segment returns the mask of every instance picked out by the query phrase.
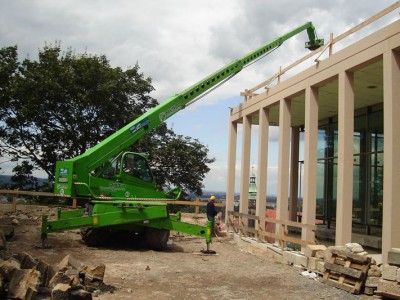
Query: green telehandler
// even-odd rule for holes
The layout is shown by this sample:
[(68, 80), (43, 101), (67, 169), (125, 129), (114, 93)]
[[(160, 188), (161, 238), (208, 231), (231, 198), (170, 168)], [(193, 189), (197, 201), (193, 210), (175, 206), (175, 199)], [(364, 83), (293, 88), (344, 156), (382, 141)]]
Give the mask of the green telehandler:
[(208, 253), (210, 252), (211, 234), (211, 222), (208, 221), (206, 227), (187, 223), (180, 221), (180, 214), (172, 214), (168, 212), (167, 204), (158, 200), (167, 199), (178, 199), (181, 193), (177, 188), (163, 193), (156, 189), (156, 183), (148, 164), (146, 155), (126, 150), (143, 136), (173, 115), (229, 79), (251, 63), (262, 58), (278, 47), (285, 41), (303, 31), (307, 31), (309, 41), (304, 45), (307, 49), (314, 50), (323, 45), (323, 40), (318, 39), (314, 27), (310, 21), (304, 24), (225, 66), (180, 93), (173, 96), (147, 112), (81, 155), (64, 161), (56, 162), (55, 194), (85, 201), (85, 208), (65, 211), (59, 209), (56, 220), (49, 220), (48, 216), (43, 216), (41, 233), (43, 244), (49, 233), (74, 229), (81, 229), (82, 239), (89, 245), (97, 245), (116, 236), (120, 232), (127, 232), (133, 235), (139, 235), (145, 239), (149, 248), (160, 250), (166, 248), (170, 230), (198, 236), (205, 237)]

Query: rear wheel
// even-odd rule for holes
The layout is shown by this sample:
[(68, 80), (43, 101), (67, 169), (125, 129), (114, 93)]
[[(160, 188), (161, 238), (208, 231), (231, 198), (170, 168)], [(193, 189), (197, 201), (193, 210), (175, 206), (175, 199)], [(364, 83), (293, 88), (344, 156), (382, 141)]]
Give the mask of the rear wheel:
[(169, 230), (165, 230), (159, 229), (148, 228), (145, 234), (146, 244), (150, 249), (158, 251), (167, 249), (167, 243), (169, 238), (170, 232)]
[(108, 242), (111, 235), (111, 232), (109, 228), (97, 228), (89, 227), (87, 228), (81, 229), (80, 233), (83, 241), (84, 241), (86, 245), (91, 246), (98, 246), (106, 244)]

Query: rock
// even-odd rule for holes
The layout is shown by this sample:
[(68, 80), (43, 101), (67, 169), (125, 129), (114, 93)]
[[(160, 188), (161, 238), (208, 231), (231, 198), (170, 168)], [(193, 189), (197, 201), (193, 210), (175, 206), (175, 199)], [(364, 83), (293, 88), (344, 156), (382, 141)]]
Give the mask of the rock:
[(19, 261), (21, 265), (20, 266), (21, 269), (30, 269), (34, 268), (37, 264), (37, 262), (32, 256), (27, 253), (23, 252), (19, 253), (15, 254), (17, 255), (12, 256)]
[(84, 274), (85, 279), (88, 279), (92, 281), (93, 282), (94, 281), (103, 282), (105, 271), (105, 266), (104, 264), (100, 264), (96, 266), (87, 266), (89, 265), (84, 266), (80, 272)]
[(394, 266), (386, 264), (382, 266), (382, 279), (388, 280), (391, 281), (397, 281), (397, 271), (398, 267), (396, 266)]
[(376, 265), (371, 265), (369, 270), (368, 271), (368, 277), (381, 277), (382, 275), (382, 273), (381, 268)]
[(304, 249), (304, 255), (307, 257), (315, 257), (317, 252), (320, 251), (325, 251), (327, 249), (325, 245), (307, 245)]
[(51, 299), (54, 300), (68, 300), (70, 299), (71, 291), (71, 286), (67, 284), (62, 283), (58, 283), (52, 290), (51, 295)]
[(7, 245), (5, 236), (2, 230), (0, 230), (0, 250), (7, 250)]
[(392, 295), (393, 299), (397, 299), (400, 298), (400, 284), (399, 284), (396, 282), (380, 279), (378, 285), (377, 291), (378, 293), (381, 292), (383, 293)]
[(393, 265), (400, 266), (400, 248), (391, 248), (388, 253), (388, 264)]
[(49, 282), (48, 287), (52, 289), (54, 289), (55, 286), (60, 283), (66, 284), (70, 286), (71, 282), (72, 281), (70, 277), (62, 272), (57, 272), (51, 279)]
[(35, 299), (40, 282), (40, 274), (37, 270), (27, 269), (21, 269), (15, 271), (8, 285), (8, 298), (15, 299), (24, 299), (26, 300)]
[(5, 279), (9, 281), (12, 277), (16, 271), (20, 269), (20, 266), (19, 262), (14, 259), (9, 259), (11, 260), (4, 261), (0, 263), (0, 273)]
[(71, 300), (92, 300), (93, 298), (91, 293), (82, 289), (78, 289), (80, 290), (75, 290), (71, 292)]
[(16, 226), (20, 225), (20, 223), (17, 219), (13, 218), (15, 219), (12, 219), (11, 224), (12, 222), (12, 225)]
[(362, 246), (360, 244), (356, 243), (347, 243), (346, 245), (345, 243), (345, 248), (347, 248), (343, 251), (348, 251), (354, 253), (359, 253), (364, 252), (364, 250)]
[(78, 270), (81, 269), (82, 265), (82, 263), (71, 255), (66, 255), (57, 265), (57, 271), (60, 271), (65, 272), (67, 269), (74, 268)]
[(54, 276), (56, 272), (55, 271), (52, 266), (45, 262), (39, 259), (37, 265), (32, 269), (34, 269), (40, 272), (40, 278), (41, 286), (47, 287), (48, 286), (50, 281)]

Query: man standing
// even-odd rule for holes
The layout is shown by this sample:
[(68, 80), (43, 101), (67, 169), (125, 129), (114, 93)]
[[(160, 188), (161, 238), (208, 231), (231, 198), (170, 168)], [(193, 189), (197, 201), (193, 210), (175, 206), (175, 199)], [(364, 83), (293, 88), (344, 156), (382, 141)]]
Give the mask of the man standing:
[(214, 233), (215, 219), (214, 219), (217, 214), (214, 202), (215, 202), (216, 198), (213, 194), (210, 198), (209, 202), (207, 204), (206, 211), (207, 215), (207, 219), (212, 222), (212, 235), (216, 234)]

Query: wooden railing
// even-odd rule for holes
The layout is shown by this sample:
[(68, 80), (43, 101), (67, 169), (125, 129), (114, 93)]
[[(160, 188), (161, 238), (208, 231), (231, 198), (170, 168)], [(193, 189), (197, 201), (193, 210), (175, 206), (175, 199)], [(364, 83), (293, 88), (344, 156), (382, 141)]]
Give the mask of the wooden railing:
[[(284, 247), (287, 241), (288, 242), (302, 246), (310, 245), (311, 244), (315, 244), (315, 241), (306, 241), (299, 238), (288, 235), (288, 227), (303, 228), (310, 229), (315, 232), (316, 230), (316, 225), (304, 224), (296, 222), (285, 220), (281, 220), (266, 218), (261, 219), (257, 216), (230, 211), (228, 213), (228, 220), (226, 220), (226, 225), (240, 235), (244, 235), (247, 236), (251, 235), (256, 237), (257, 241), (263, 242), (265, 237), (269, 237), (279, 241), (281, 248), (285, 248)], [(265, 231), (266, 223), (272, 223), (276, 225), (281, 227), (280, 233)], [(244, 223), (248, 220), (254, 220), (256, 224), (255, 228), (249, 226)]]
[[(69, 198), (67, 197), (62, 197), (62, 196), (47, 192), (26, 191), (14, 190), (6, 190), (2, 189), (4, 190), (0, 190), (0, 195), (12, 195), (12, 211), (15, 213), (18, 201), (18, 196), (41, 196), (48, 197)], [(195, 206), (195, 213), (200, 213), (200, 207), (208, 205), (206, 201), (201, 201), (201, 198), (196, 198), (195, 201), (182, 201), (178, 200), (160, 199), (151, 199), (154, 201), (161, 202), (169, 204), (189, 206)], [(218, 202), (214, 204), (217, 207), (225, 207), (225, 203), (218, 203)], [(76, 199), (72, 199), (72, 207), (75, 208), (76, 206)], [(148, 201), (150, 199), (142, 199)], [(142, 200), (141, 198), (137, 200)]]

